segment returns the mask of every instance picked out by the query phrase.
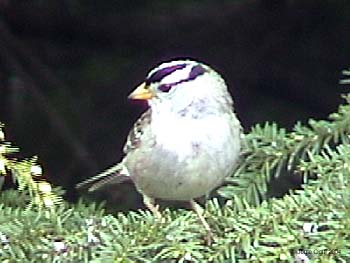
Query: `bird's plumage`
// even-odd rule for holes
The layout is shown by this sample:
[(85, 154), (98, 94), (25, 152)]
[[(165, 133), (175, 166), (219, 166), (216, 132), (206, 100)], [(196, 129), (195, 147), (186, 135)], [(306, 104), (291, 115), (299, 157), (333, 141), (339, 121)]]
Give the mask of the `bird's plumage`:
[[(142, 88), (143, 94), (147, 93), (147, 99), (150, 107), (139, 119), (131, 130), (124, 147), (125, 158), (116, 166), (96, 177), (97, 181), (103, 179), (105, 183), (117, 182), (118, 175), (130, 176), (139, 191), (143, 194), (153, 198), (176, 200), (190, 200), (206, 194), (221, 184), (224, 179), (232, 173), (239, 157), (241, 126), (233, 110), (233, 103), (224, 81), (220, 75), (208, 66), (192, 60), (180, 60), (163, 63), (149, 72)], [(92, 186), (94, 190), (104, 184), (99, 183)], [(95, 179), (90, 179), (87, 184), (93, 183)]]
[(178, 60), (161, 64), (149, 72), (144, 82), (130, 94), (128, 98), (147, 100), (150, 107), (135, 123), (128, 136), (124, 148), (124, 157), (121, 162), (102, 173), (79, 184), (78, 187), (89, 185), (91, 192), (107, 184), (118, 183), (127, 178), (131, 178), (138, 190), (143, 196), (145, 205), (151, 210), (156, 217), (160, 218), (161, 214), (154, 202), (156, 198), (163, 199), (189, 201), (193, 209), (197, 214), (207, 233), (207, 243), (211, 244), (213, 237), (210, 227), (203, 216), (200, 208), (193, 199), (207, 194), (222, 183), (224, 179), (232, 173), (238, 161), (241, 141), (241, 126), (233, 110), (233, 103), (225, 82), (219, 74), (208, 66), (192, 60)]

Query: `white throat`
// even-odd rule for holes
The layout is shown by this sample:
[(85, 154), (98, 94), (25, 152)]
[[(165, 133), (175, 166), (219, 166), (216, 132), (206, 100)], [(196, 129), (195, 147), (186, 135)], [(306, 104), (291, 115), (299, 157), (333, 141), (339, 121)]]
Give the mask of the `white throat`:
[(189, 157), (193, 154), (193, 145), (198, 144), (202, 145), (204, 143), (209, 147), (217, 145), (221, 145), (230, 132), (229, 124), (226, 119), (216, 115), (209, 115), (204, 118), (196, 119), (189, 117), (183, 117), (173, 112), (152, 112), (152, 124), (151, 128), (158, 144), (162, 146), (165, 150), (169, 150), (171, 152), (177, 153), (179, 159), (183, 160)]

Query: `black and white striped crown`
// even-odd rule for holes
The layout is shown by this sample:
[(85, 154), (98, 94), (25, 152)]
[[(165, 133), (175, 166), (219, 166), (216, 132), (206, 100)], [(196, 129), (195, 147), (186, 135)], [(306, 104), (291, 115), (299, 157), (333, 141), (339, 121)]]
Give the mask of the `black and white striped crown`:
[(162, 63), (162, 64), (150, 71), (145, 81), (146, 85), (150, 85), (156, 83), (161, 83), (159, 89), (162, 91), (167, 92), (174, 86), (181, 83), (195, 80), (198, 77), (202, 75), (208, 71), (208, 67), (199, 62), (194, 61), (190, 60), (179, 60), (175, 61)]

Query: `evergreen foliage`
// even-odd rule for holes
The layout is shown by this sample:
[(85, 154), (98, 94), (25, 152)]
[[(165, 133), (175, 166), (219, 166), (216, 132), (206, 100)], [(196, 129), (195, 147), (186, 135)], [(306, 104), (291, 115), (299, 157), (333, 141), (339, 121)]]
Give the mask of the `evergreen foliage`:
[[(205, 231), (192, 211), (166, 209), (162, 211), (163, 220), (159, 221), (148, 211), (109, 214), (105, 213), (102, 207), (93, 203), (89, 205), (82, 201), (75, 204), (68, 204), (61, 199), (62, 190), (54, 188), (46, 181), (38, 178), (42, 176), (35, 158), (20, 161), (9, 157), (16, 149), (2, 139), (0, 165), (1, 176), (12, 175), (18, 183), (18, 189), (2, 191), (0, 195), (0, 262), (182, 262), (350, 262), (350, 104), (350, 96), (344, 96), (348, 104), (340, 105), (336, 113), (331, 114), (329, 120), (310, 120), (308, 126), (298, 123), (290, 133), (273, 123), (257, 125), (245, 136), (242, 161), (236, 172), (220, 190), (220, 194), (226, 198), (226, 203), (221, 206), (216, 198), (207, 202), (205, 215), (215, 234), (215, 243), (209, 247), (204, 242)], [(287, 172), (287, 176), (302, 178), (304, 183), (298, 190), (292, 190), (281, 198), (266, 198), (269, 181)]]

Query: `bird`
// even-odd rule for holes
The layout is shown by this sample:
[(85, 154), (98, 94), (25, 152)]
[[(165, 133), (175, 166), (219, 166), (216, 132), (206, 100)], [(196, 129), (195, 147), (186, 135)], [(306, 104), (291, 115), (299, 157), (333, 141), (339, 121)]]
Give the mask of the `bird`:
[(148, 105), (147, 109), (135, 123), (128, 135), (123, 150), (124, 156), (120, 162), (100, 174), (77, 184), (79, 188), (89, 186), (89, 191), (94, 191), (107, 184), (119, 183), (130, 177), (138, 192), (142, 194), (145, 206), (158, 218), (162, 217), (155, 200), (188, 201), (206, 231), (208, 244), (212, 242), (213, 234), (209, 225), (205, 219), (202, 207), (194, 200), (203, 196), (207, 196), (224, 182), (225, 178), (231, 175), (237, 166), (240, 157), (242, 128), (240, 122), (235, 113), (232, 99), (225, 81), (220, 74), (206, 64), (192, 59), (177, 59), (159, 64), (149, 72), (143, 82), (129, 95), (129, 99), (146, 101)]

